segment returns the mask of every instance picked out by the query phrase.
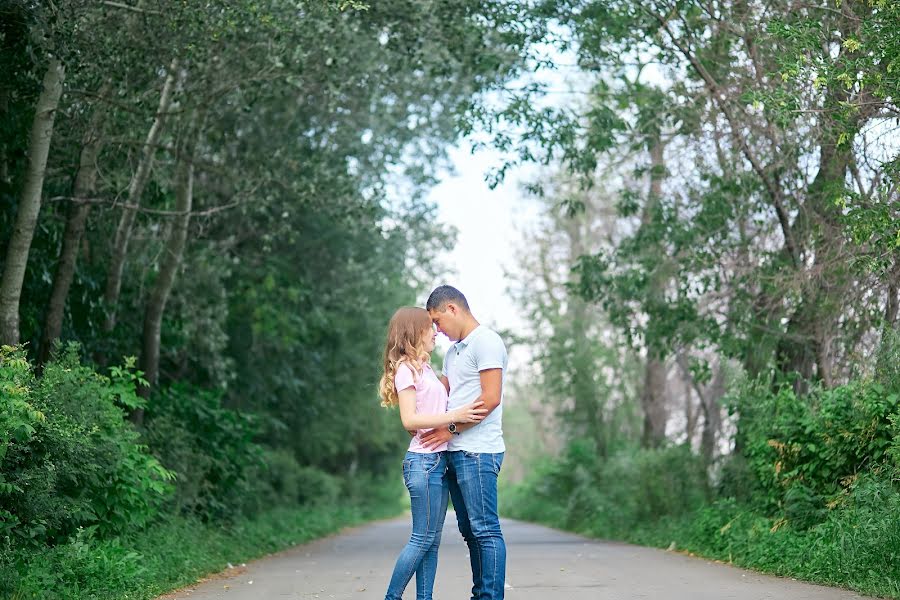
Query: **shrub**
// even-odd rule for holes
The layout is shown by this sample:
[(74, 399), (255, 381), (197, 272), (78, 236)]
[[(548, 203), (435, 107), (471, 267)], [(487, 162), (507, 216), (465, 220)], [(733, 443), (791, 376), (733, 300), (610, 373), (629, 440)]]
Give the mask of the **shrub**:
[(257, 420), (250, 415), (223, 407), (221, 391), (207, 390), (184, 384), (177, 384), (155, 393), (147, 408), (145, 416), (145, 435), (149, 446), (164, 466), (177, 474), (176, 493), (172, 500), (173, 510), (207, 519), (232, 519), (236, 514), (255, 508), (255, 498), (259, 493), (259, 469), (262, 465), (262, 447), (253, 440), (259, 429)]
[(715, 475), (715, 497), (733, 499), (744, 504), (750, 504), (754, 502), (754, 493), (761, 489), (756, 477), (756, 472), (752, 469), (744, 456), (739, 453), (733, 453), (722, 458), (718, 463), (718, 469)]
[(2, 503), (0, 510), (0, 534), (7, 537), (14, 532), (22, 531), (20, 517), (9, 510), (14, 508), (12, 500), (25, 492), (17, 483), (9, 481), (10, 474), (5, 467), (10, 450), (26, 446), (35, 432), (35, 427), (45, 420), (45, 415), (35, 408), (31, 397), (34, 385), (34, 375), (22, 349), (4, 345), (0, 350), (0, 496)]
[(897, 414), (900, 409), (900, 396), (874, 381), (854, 381), (846, 385), (826, 390), (816, 390), (804, 397), (797, 396), (789, 385), (772, 392), (760, 385), (752, 386), (740, 403), (749, 407), (742, 421), (742, 438), (745, 443), (744, 454), (770, 508), (779, 509), (798, 526), (807, 527), (821, 520), (827, 505), (840, 502), (860, 474), (870, 472), (877, 474), (892, 467), (890, 460), (896, 453)]
[(599, 484), (602, 488), (602, 502), (592, 529), (604, 534), (620, 536), (629, 530), (666, 517), (677, 517), (694, 511), (709, 499), (705, 467), (701, 458), (695, 455), (685, 446), (671, 446), (657, 449), (640, 449), (616, 453), (602, 467)]
[(255, 492), (256, 500), (261, 507), (306, 505), (315, 506), (329, 506), (340, 500), (342, 493), (342, 481), (336, 477), (312, 466), (301, 466), (290, 450), (265, 450), (260, 465), (254, 468), (251, 478), (258, 483)]
[[(161, 504), (170, 492), (172, 475), (139, 442), (137, 433), (125, 418), (124, 406), (138, 404), (134, 383), (139, 374), (133, 371), (133, 361), (113, 371), (113, 378), (107, 378), (80, 364), (77, 345), (71, 344), (60, 350), (56, 359), (46, 365), (42, 377), (36, 381), (20, 350), (4, 349), (0, 379), (6, 383), (18, 381), (16, 392), (10, 396), (3, 394), (3, 402), (14, 410), (4, 417), (5, 450), (0, 467), (5, 483), (2, 498), (6, 534), (20, 544), (54, 543), (66, 539), (81, 527), (96, 527), (100, 534), (108, 535), (143, 527), (156, 515)], [(19, 421), (18, 428), (7, 428)]]
[(3, 572), (4, 577), (0, 582), (0, 592), (9, 593), (14, 589), (20, 598), (40, 598), (44, 600), (68, 600), (78, 591), (88, 589), (101, 593), (105, 597), (116, 597), (116, 591), (125, 588), (143, 571), (142, 556), (128, 547), (128, 542), (119, 538), (101, 539), (94, 527), (78, 530), (68, 541), (33, 553), (19, 555), (16, 565), (7, 565)]
[(626, 532), (668, 516), (678, 516), (695, 510), (708, 500), (708, 492), (704, 466), (701, 459), (681, 445), (656, 449), (627, 449), (617, 452), (605, 459), (597, 456), (589, 442), (576, 441), (569, 445), (563, 458), (541, 464), (519, 489), (512, 491), (505, 505), (510, 506), (513, 514), (522, 518), (539, 520), (561, 527), (601, 536), (622, 536)]
[[(564, 503), (559, 500), (563, 495), (562, 491), (557, 492), (555, 486), (560, 482), (565, 463), (561, 460), (556, 460), (545, 457), (533, 463), (526, 479), (522, 483), (503, 490), (499, 497), (501, 513), (510, 515), (525, 520), (541, 522), (559, 528), (565, 527), (567, 516), (567, 509)], [(500, 484), (504, 483), (501, 477)]]

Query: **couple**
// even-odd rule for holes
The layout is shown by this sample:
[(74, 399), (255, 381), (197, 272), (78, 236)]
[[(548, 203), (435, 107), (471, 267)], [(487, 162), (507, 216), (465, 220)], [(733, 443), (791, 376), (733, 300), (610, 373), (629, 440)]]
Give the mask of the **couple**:
[[(472, 600), (498, 600), (504, 597), (506, 549), (500, 526), (497, 505), (497, 481), (505, 450), (501, 428), (503, 376), (507, 366), (507, 352), (499, 334), (477, 323), (462, 292), (446, 284), (433, 290), (424, 309), (404, 306), (395, 313), (389, 324), (380, 389), (383, 406), (399, 406), (402, 424), (413, 436), (403, 463), (403, 477), (411, 497), (412, 535), (397, 560), (385, 599), (400, 600), (409, 581), (416, 574), (416, 600), (431, 600), (441, 536), (449, 496), (453, 501), (460, 531), (468, 547), (473, 577)], [(446, 354), (440, 377), (428, 364), (439, 331), (455, 342)]]

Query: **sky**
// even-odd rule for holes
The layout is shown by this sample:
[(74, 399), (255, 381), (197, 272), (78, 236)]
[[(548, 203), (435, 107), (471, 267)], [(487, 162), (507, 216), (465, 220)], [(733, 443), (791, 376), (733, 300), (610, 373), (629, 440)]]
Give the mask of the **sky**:
[[(522, 252), (522, 233), (536, 220), (539, 205), (521, 188), (530, 171), (523, 168), (510, 170), (502, 184), (491, 190), (484, 178), (489, 169), (500, 164), (500, 154), (490, 150), (482, 150), (472, 154), (470, 146), (464, 142), (449, 151), (449, 158), (454, 167), (453, 173), (445, 173), (438, 185), (431, 189), (427, 199), (438, 207), (438, 219), (457, 228), (457, 242), (454, 248), (440, 259), (449, 268), (444, 282), (460, 289), (466, 297), (475, 316), (482, 323), (492, 328), (518, 330), (526, 326), (519, 311), (507, 292), (510, 282), (507, 273), (515, 268), (518, 252)], [(446, 349), (450, 344), (443, 336), (439, 336), (439, 345)]]
[[(523, 242), (523, 234), (533, 228), (539, 216), (540, 204), (523, 189), (525, 182), (534, 179), (538, 169), (534, 164), (509, 169), (502, 184), (492, 190), (484, 180), (490, 169), (501, 166), (503, 154), (489, 147), (472, 153), (471, 144), (463, 138), (447, 153), (453, 169), (440, 177), (440, 183), (431, 189), (426, 199), (438, 207), (438, 220), (456, 227), (458, 234), (457, 245), (440, 260), (449, 267), (445, 282), (460, 289), (467, 298), (473, 313), (480, 322), (493, 328), (522, 332), (528, 325), (507, 291), (511, 283), (508, 273), (516, 268), (517, 253), (527, 250)], [(561, 52), (550, 44), (538, 51), (558, 65), (558, 69), (540, 68), (509, 84), (512, 89), (532, 83), (542, 83), (548, 86), (548, 94), (539, 103), (546, 106), (573, 102), (572, 92), (583, 93), (590, 80), (565, 67), (576, 62), (573, 51)], [(444, 350), (451, 344), (440, 334), (437, 342)]]

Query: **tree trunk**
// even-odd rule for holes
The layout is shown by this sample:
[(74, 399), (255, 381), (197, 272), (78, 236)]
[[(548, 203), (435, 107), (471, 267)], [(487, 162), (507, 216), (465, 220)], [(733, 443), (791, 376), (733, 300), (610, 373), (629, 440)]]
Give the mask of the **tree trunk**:
[[(642, 443), (645, 447), (659, 447), (665, 440), (665, 433), (668, 411), (666, 404), (666, 390), (668, 369), (666, 364), (665, 349), (662, 344), (651, 335), (646, 335), (647, 360), (645, 366), (644, 383), (641, 395), (641, 403), (644, 415)], [(651, 166), (649, 195), (644, 213), (642, 226), (649, 226), (659, 209), (662, 190), (662, 182), (665, 176), (664, 146), (658, 135), (650, 147)], [(664, 259), (665, 249), (655, 246), (646, 250), (656, 253), (659, 262), (657, 268), (650, 276), (648, 298), (651, 305), (659, 305), (664, 302), (665, 289), (668, 283), (667, 265)], [(649, 320), (654, 317), (650, 313)]]
[(804, 233), (795, 239), (811, 236), (814, 255), (808, 275), (811, 279), (803, 289), (800, 303), (788, 323), (787, 330), (779, 344), (777, 362), (782, 373), (797, 373), (801, 378), (794, 384), (798, 394), (806, 393), (810, 381), (816, 376), (827, 388), (833, 385), (831, 340), (838, 315), (842, 313), (845, 302), (847, 273), (837, 209), (832, 200), (837, 190), (843, 189), (851, 158), (850, 149), (838, 147), (839, 128), (833, 126), (824, 133), (821, 143), (819, 171), (809, 187), (798, 230)]
[[(74, 276), (78, 253), (91, 205), (79, 200), (91, 197), (95, 191), (97, 175), (96, 163), (103, 142), (100, 126), (102, 115), (101, 109), (95, 107), (95, 111), (84, 137), (78, 169), (72, 191), (72, 201), (70, 205), (61, 250), (41, 339), (37, 361), (39, 369), (48, 359), (54, 342), (60, 338), (68, 293)], [(104, 95), (110, 86), (106, 85), (100, 89), (100, 96)]]
[[(6, 182), (9, 176), (8, 153), (5, 139), (0, 140), (0, 182)], [(9, 109), (9, 90), (0, 87), (0, 114), (5, 114)]]
[[(193, 159), (203, 117), (197, 117), (196, 123), (181, 150), (176, 166), (176, 203), (175, 210), (178, 214), (174, 217), (166, 244), (159, 273), (147, 303), (143, 328), (141, 368), (149, 385), (138, 390), (142, 397), (148, 398), (152, 387), (157, 386), (159, 375), (160, 343), (162, 319), (185, 248), (192, 206), (193, 184)], [(140, 425), (143, 419), (143, 411), (139, 410), (132, 415), (133, 420)]]
[[(715, 454), (716, 445), (722, 422), (721, 407), (720, 402), (725, 392), (725, 369), (722, 361), (717, 366), (711, 382), (703, 388), (693, 376), (690, 370), (687, 356), (680, 353), (676, 356), (676, 361), (681, 370), (681, 374), (688, 386), (685, 394), (689, 395), (692, 388), (699, 400), (699, 410), (703, 416), (703, 427), (701, 433), (700, 452), (707, 466), (711, 464)], [(695, 425), (697, 417), (695, 413), (694, 418)]]
[[(684, 401), (685, 433), (685, 441), (688, 447), (693, 447), (693, 442), (698, 422), (698, 413), (703, 410), (699, 403), (696, 407), (692, 401), (693, 393), (689, 376), (683, 374), (684, 391), (683, 389)], [(702, 397), (699, 402), (702, 403)]]
[(701, 396), (701, 405), (703, 412), (704, 420), (701, 438), (700, 451), (706, 465), (711, 465), (714, 458), (717, 442), (722, 423), (721, 407), (720, 402), (725, 393), (725, 370), (724, 365), (720, 363), (717, 368), (712, 381)]
[[(153, 165), (157, 145), (168, 113), (171, 107), (173, 92), (177, 78), (178, 60), (174, 59), (170, 66), (163, 86), (157, 111), (144, 145), (140, 162), (130, 182), (128, 193), (128, 204), (134, 207), (138, 206)], [(104, 302), (107, 312), (107, 317), (104, 323), (104, 331), (111, 332), (115, 327), (124, 266), (133, 225), (137, 212), (136, 208), (125, 208), (122, 213), (116, 231), (104, 295)]]
[(58, 59), (52, 58), (43, 80), (43, 87), (38, 100), (29, 141), (29, 161), (23, 191), (18, 207), (15, 225), (8, 246), (0, 290), (0, 343), (14, 345), (20, 341), (19, 320), (19, 306), (26, 267), (31, 244), (41, 204), (42, 191), (55, 116), (61, 95), (65, 73), (64, 67)]
[(884, 318), (884, 323), (885, 329), (890, 329), (894, 327), (897, 321), (898, 313), (900, 310), (900, 254), (895, 260), (893, 269), (889, 274), (889, 278)]
[[(587, 330), (590, 320), (590, 310), (586, 301), (576, 293), (568, 293), (566, 297), (567, 312), (569, 316), (570, 335), (573, 342), (570, 359), (571, 379), (571, 394), (574, 405), (573, 410), (574, 421), (580, 432), (594, 441), (597, 454), (603, 458), (608, 452), (608, 439), (604, 428), (603, 407), (603, 399), (598, 395), (594, 377), (595, 366)], [(590, 225), (590, 216), (587, 212), (565, 218), (561, 225), (569, 240), (568, 256), (572, 265), (579, 257), (588, 253), (585, 242), (586, 232)]]
[(666, 403), (666, 389), (668, 369), (664, 361), (656, 357), (648, 355), (645, 369), (643, 386), (640, 398), (644, 416), (642, 443), (643, 447), (660, 447), (665, 440), (665, 432), (668, 415)]

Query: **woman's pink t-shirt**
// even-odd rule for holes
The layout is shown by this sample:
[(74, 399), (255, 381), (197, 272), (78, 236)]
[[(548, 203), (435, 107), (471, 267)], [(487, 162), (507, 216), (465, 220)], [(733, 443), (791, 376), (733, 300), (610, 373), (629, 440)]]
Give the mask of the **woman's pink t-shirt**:
[[(428, 363), (423, 366), (423, 372), (414, 376), (413, 369), (410, 365), (402, 363), (398, 366), (395, 378), (395, 386), (398, 392), (413, 386), (416, 392), (416, 414), (441, 414), (447, 412), (448, 396), (446, 390)], [(443, 451), (447, 449), (447, 442), (431, 450), (422, 445), (421, 437), (434, 429), (421, 429), (412, 439), (408, 450), (417, 453), (430, 453)]]

